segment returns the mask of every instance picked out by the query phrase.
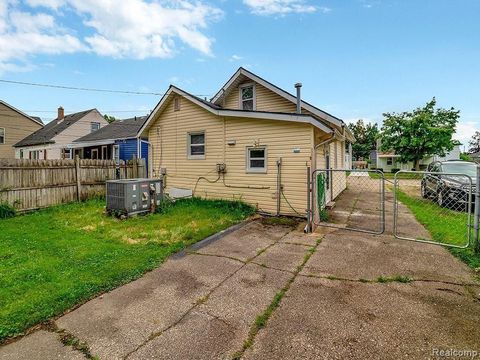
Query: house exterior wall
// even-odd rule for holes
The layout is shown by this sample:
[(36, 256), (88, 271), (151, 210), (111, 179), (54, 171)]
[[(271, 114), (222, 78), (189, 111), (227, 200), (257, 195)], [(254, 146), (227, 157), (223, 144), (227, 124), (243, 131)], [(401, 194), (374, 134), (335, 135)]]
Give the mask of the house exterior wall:
[(5, 143), (0, 145), (0, 158), (15, 158), (15, 148), (12, 148), (14, 144), (23, 139), (32, 133), (42, 128), (42, 125), (29, 119), (8, 107), (0, 103), (0, 128), (5, 128)]
[(101, 127), (108, 125), (108, 123), (98, 111), (94, 110), (87, 114), (81, 119), (67, 128), (52, 139), (54, 142), (53, 144), (39, 145), (16, 148), (16, 158), (20, 158), (22, 150), (25, 158), (29, 157), (29, 152), (38, 150), (42, 152), (42, 155), (46, 150), (47, 155), (40, 158), (43, 159), (60, 159), (62, 155), (62, 149), (67, 148), (69, 144), (73, 143), (73, 141), (90, 133), (91, 131), (91, 122), (99, 122)]
[(132, 138), (134, 139), (119, 140), (115, 142), (120, 145), (119, 147), (120, 159), (125, 161), (132, 160), (134, 156), (138, 158), (138, 143), (136, 138)]
[[(157, 116), (149, 131), (149, 140), (152, 146), (150, 157), (151, 175), (159, 177), (161, 168), (166, 168), (167, 172), (166, 180), (167, 192), (174, 188), (196, 189), (195, 195), (209, 198), (240, 199), (256, 206), (259, 210), (276, 214), (277, 168), (276, 161), (282, 157), (281, 177), (285, 195), (292, 206), (300, 214), (305, 215), (307, 196), (306, 197), (307, 165), (310, 161), (312, 152), (313, 129), (312, 125), (281, 121), (219, 117), (192, 103), (187, 99), (182, 99), (180, 111), (174, 111), (172, 100), (167, 106), (165, 110)], [(248, 173), (246, 169), (246, 160), (247, 148), (257, 143), (267, 148), (267, 173)], [(187, 154), (187, 140), (188, 132), (205, 131), (206, 152), (205, 159), (189, 160)], [(282, 197), (280, 213), (288, 215), (297, 215)], [(227, 170), (224, 180), (216, 174), (216, 163), (225, 163)], [(235, 145), (228, 145), (227, 141), (235, 140)]]
[[(257, 83), (255, 83), (256, 110), (259, 111), (281, 112), (290, 113), (296, 113), (296, 104), (295, 104), (273, 92), (261, 85)], [(238, 87), (232, 91), (225, 99), (224, 108), (229, 109), (241, 109), (240, 104), (240, 91)], [(247, 81), (246, 83), (251, 83)]]

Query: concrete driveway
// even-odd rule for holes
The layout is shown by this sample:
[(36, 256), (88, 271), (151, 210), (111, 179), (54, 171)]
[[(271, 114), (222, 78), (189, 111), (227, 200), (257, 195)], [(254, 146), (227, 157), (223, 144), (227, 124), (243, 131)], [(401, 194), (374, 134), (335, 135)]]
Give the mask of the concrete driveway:
[(260, 219), (249, 223), (219, 239), (202, 243), (168, 260), (160, 267), (140, 279), (90, 301), (56, 320), (52, 324), (0, 349), (0, 359), (74, 359), (98, 357), (104, 359), (293, 359), (436, 358), (435, 351), (452, 349), (480, 351), (480, 286), (469, 269), (444, 249), (437, 246), (398, 241), (387, 235), (377, 236), (336, 230), (308, 235), (303, 234), (301, 224), (297, 227), (273, 225)]

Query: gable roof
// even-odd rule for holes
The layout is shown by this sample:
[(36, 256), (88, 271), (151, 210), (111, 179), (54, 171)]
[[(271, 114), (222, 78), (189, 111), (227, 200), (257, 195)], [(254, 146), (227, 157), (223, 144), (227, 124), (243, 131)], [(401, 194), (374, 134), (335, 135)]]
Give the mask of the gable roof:
[(170, 85), (169, 90), (165, 93), (140, 130), (140, 134), (144, 133), (149, 127), (156, 114), (164, 109), (167, 103), (169, 98), (175, 94), (181, 95), (204, 109), (218, 116), (231, 117), (238, 117), (262, 119), (267, 120), (290, 121), (310, 124), (327, 133), (332, 133), (334, 130), (327, 126), (317, 119), (309, 115), (293, 113), (270, 112), (260, 111), (251, 111), (243, 110), (225, 109), (216, 104), (200, 98), (191, 94), (172, 85)]
[[(234, 88), (238, 87), (239, 83), (242, 82), (242, 78), (245, 77), (265, 87), (271, 91), (295, 104), (297, 101), (297, 97), (244, 68), (240, 67), (235, 73), (211, 100), (211, 102), (218, 105), (224, 96), (225, 96)], [(301, 103), (302, 108), (338, 127), (346, 126), (342, 119), (340, 119), (302, 100)]]
[(58, 118), (53, 120), (40, 129), (28, 136), (14, 145), (14, 147), (19, 147), (45, 144), (54, 143), (53, 138), (72, 125), (84, 117), (84, 116), (93, 111), (98, 111), (95, 109), (92, 109), (80, 112), (71, 114), (65, 116), (63, 120), (59, 121)]
[(128, 139), (137, 137), (137, 135), (142, 126), (144, 125), (148, 117), (146, 115), (141, 117), (137, 117), (121, 120), (117, 120), (105, 126), (94, 132), (75, 140), (74, 143), (87, 142), (91, 142), (105, 140)]
[(1, 104), (7, 107), (21, 115), (34, 122), (37, 123), (42, 126), (44, 125), (42, 121), (39, 117), (30, 116), (18, 109), (7, 103), (2, 100), (0, 100), (0, 104)]

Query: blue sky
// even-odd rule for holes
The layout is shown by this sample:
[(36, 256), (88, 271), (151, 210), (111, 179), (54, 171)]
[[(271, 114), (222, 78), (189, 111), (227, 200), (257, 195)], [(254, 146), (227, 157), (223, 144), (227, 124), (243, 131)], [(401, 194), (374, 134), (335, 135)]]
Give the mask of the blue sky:
[[(243, 66), (281, 87), (293, 92), (295, 82), (302, 81), (304, 99), (347, 121), (362, 119), (381, 122), (383, 112), (410, 110), (436, 96), (439, 106), (461, 109), (461, 120), (456, 137), (465, 143), (476, 129), (480, 130), (480, 0), (255, 0), (168, 0), (0, 0), (0, 79), (74, 86), (148, 92), (164, 92), (171, 82), (197, 95), (212, 96), (239, 66)], [(144, 95), (126, 95), (49, 89), (0, 83), (0, 98), (30, 114), (40, 116), (47, 121), (55, 117), (56, 107), (63, 105), (67, 113), (95, 107), (102, 111), (119, 118), (145, 114), (158, 102), (160, 96)]]

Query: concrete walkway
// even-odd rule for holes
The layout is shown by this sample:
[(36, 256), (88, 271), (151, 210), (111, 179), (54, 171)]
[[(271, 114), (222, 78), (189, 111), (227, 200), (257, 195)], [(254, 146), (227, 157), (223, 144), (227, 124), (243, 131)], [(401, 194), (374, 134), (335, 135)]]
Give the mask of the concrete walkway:
[[(76, 359), (97, 356), (101, 359), (230, 359), (234, 357), (249, 359), (361, 359), (436, 358), (432, 355), (435, 348), (473, 349), (480, 352), (480, 288), (471, 271), (444, 249), (436, 246), (397, 241), (388, 236), (378, 236), (335, 230), (309, 235), (302, 234), (302, 224), (295, 228), (267, 223), (257, 220), (214, 242), (193, 248), (187, 253), (177, 255), (140, 279), (90, 301), (58, 319), (49, 327), (36, 332), (0, 349), (0, 359)], [(407, 276), (414, 280), (407, 283), (378, 281), (379, 276), (384, 276), (383, 281), (399, 279), (398, 275)], [(264, 326), (255, 326), (256, 318), (263, 314), (272, 314)]]

